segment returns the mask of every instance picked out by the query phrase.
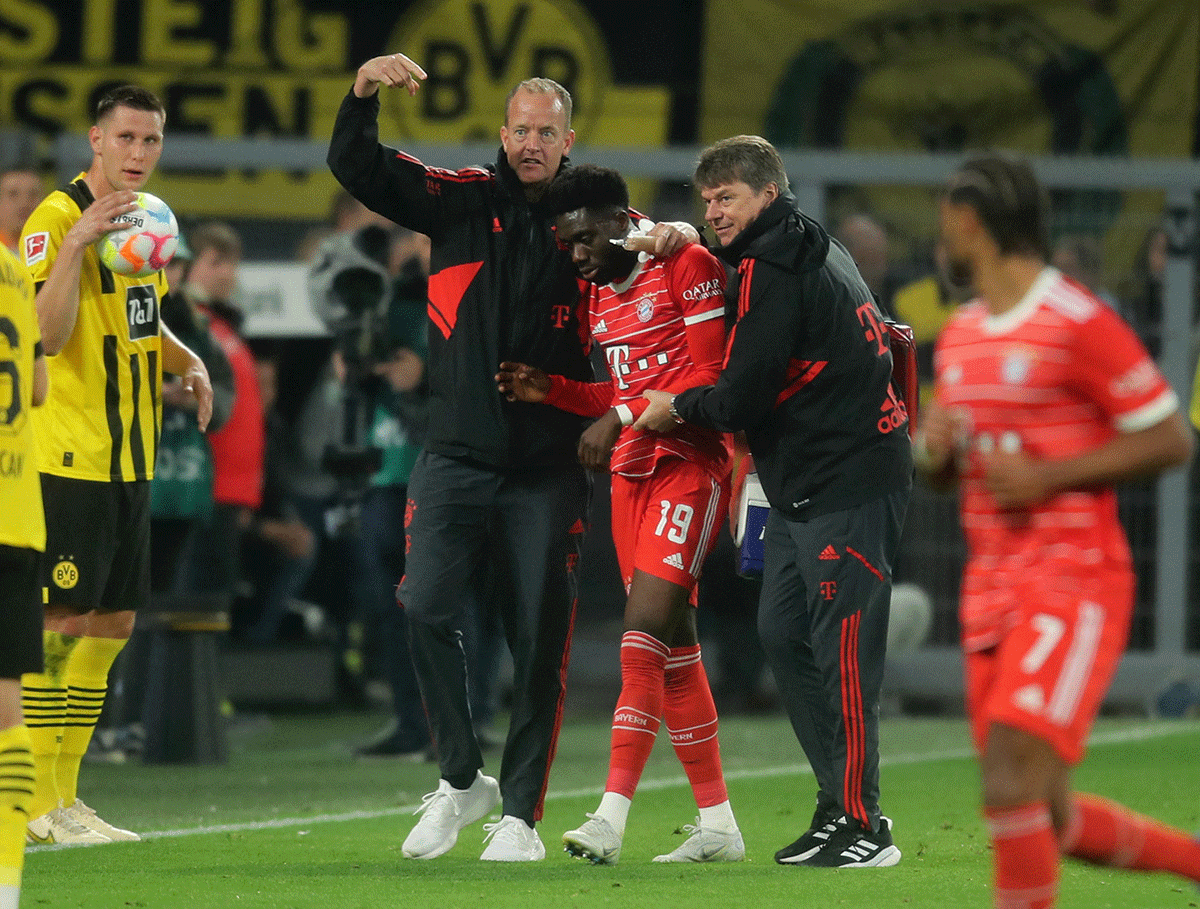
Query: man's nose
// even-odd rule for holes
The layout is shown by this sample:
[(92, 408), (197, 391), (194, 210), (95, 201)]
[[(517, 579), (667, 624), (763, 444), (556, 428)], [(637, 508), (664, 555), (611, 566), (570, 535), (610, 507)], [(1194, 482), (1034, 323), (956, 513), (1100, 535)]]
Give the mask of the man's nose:
[(705, 220), (710, 223), (715, 221), (718, 216), (718, 208), (715, 200), (706, 203), (705, 212)]

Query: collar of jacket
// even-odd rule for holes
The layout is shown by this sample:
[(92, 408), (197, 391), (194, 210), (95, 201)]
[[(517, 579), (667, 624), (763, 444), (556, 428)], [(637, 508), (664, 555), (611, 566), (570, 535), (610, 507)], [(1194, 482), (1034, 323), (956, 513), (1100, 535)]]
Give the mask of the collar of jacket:
[(762, 211), (757, 218), (728, 245), (715, 250), (716, 256), (735, 266), (744, 258), (764, 259), (785, 269), (799, 272), (818, 267), (825, 261), (830, 243), (828, 235), (818, 222), (803, 214), (794, 195), (789, 191), (782, 194)]
[[(536, 211), (539, 207), (537, 203), (530, 204), (525, 194), (524, 187), (516, 173), (508, 163), (506, 153), (502, 145), (497, 154), (495, 169), (499, 184), (505, 195), (509, 197), (515, 204), (522, 205)], [(569, 159), (565, 154), (560, 164), (559, 173), (571, 163)]]

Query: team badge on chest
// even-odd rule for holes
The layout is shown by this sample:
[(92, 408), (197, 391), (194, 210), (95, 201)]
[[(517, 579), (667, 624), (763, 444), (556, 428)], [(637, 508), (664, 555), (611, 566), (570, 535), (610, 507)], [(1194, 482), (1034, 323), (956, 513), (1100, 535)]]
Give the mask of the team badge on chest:
[(1004, 382), (1011, 385), (1020, 385), (1025, 383), (1033, 367), (1033, 357), (1030, 351), (1020, 348), (1007, 352), (1001, 363), (1001, 376)]
[(654, 308), (652, 300), (648, 297), (642, 299), (637, 302), (636, 307), (637, 316), (640, 322), (647, 322), (653, 317)]

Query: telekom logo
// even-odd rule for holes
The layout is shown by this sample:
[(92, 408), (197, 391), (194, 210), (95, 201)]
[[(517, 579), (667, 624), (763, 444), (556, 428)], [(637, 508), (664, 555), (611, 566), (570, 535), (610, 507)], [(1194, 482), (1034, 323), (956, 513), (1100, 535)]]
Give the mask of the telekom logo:
[(556, 328), (563, 328), (569, 320), (571, 312), (571, 307), (567, 305), (560, 304), (552, 306), (552, 314)]
[(868, 342), (877, 342), (877, 356), (883, 356), (889, 349), (886, 331), (881, 322), (880, 317), (872, 302), (868, 301), (856, 308), (856, 313), (860, 322), (866, 329), (864, 334)]
[(630, 387), (623, 379), (633, 370), (629, 363), (629, 357), (630, 349), (628, 345), (615, 345), (606, 348), (605, 351), (611, 375), (615, 378), (619, 389), (626, 390)]

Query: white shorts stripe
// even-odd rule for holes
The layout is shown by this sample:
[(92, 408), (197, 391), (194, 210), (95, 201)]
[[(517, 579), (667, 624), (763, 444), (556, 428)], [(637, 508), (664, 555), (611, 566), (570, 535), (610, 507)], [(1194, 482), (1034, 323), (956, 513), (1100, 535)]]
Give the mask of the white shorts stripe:
[(1057, 684), (1046, 711), (1048, 719), (1061, 726), (1070, 725), (1084, 692), (1086, 680), (1094, 665), (1104, 621), (1104, 609), (1097, 604), (1085, 601), (1081, 606), (1075, 625), (1073, 639)]
[(707, 554), (708, 544), (713, 532), (721, 496), (721, 488), (718, 482), (710, 478), (710, 496), (701, 529), (701, 536), (693, 556), (693, 560), (688, 570), (692, 577), (698, 577), (704, 560)]

